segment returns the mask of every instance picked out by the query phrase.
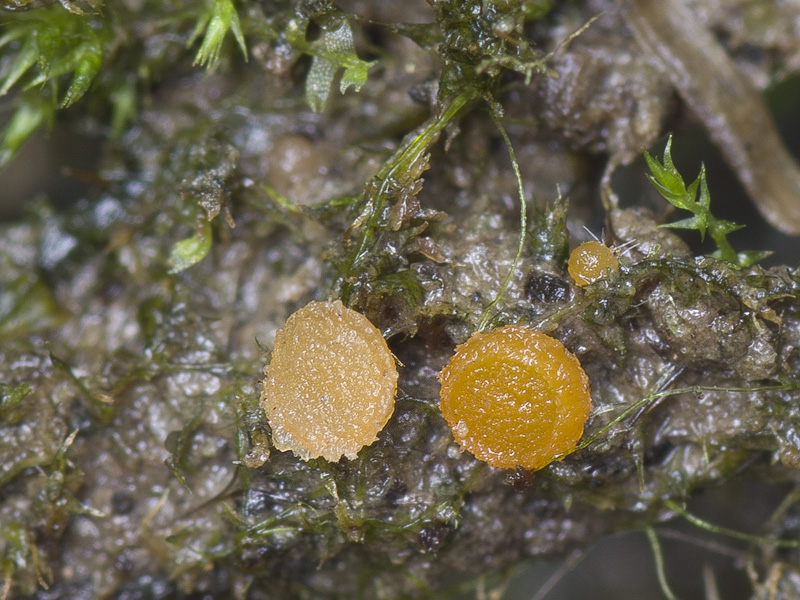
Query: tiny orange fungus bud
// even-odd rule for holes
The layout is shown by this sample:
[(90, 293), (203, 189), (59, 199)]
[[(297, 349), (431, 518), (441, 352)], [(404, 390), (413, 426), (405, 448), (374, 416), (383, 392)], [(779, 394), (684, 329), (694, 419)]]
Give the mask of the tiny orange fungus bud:
[(615, 271), (619, 269), (619, 262), (613, 250), (598, 241), (590, 241), (580, 244), (571, 254), (568, 261), (568, 271), (578, 286), (585, 287), (605, 277), (608, 269)]
[(398, 374), (393, 357), (380, 331), (361, 314), (346, 307), (339, 300), (331, 302), (312, 302), (291, 315), (282, 330), (277, 334), (270, 364), (265, 369), (261, 403), (271, 427), (274, 446), (280, 451), (290, 450), (304, 460), (320, 457), (337, 462), (343, 455), (352, 461), (363, 446), (373, 443), (393, 412)]
[(514, 325), (509, 325), (487, 333), (477, 333), (456, 348), (455, 354), (439, 375), (441, 386), (441, 410), (459, 446), (491, 465), (503, 468), (521, 467), (532, 470), (541, 469), (553, 461), (555, 457), (575, 447), (582, 434), (591, 406), (589, 381), (578, 360), (557, 340), (537, 331)]

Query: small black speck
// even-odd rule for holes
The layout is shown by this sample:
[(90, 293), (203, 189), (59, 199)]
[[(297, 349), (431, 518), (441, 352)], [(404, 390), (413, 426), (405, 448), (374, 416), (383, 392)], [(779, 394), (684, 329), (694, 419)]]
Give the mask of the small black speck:
[(527, 299), (533, 303), (554, 303), (563, 302), (568, 301), (570, 296), (569, 287), (563, 280), (550, 274), (543, 272), (535, 271), (530, 276), (525, 286), (525, 292)]
[(135, 507), (135, 502), (133, 498), (128, 492), (118, 491), (112, 495), (111, 504), (112, 513), (116, 515), (125, 515), (130, 513)]
[(669, 440), (665, 440), (655, 445), (651, 446), (645, 451), (644, 458), (644, 465), (649, 466), (658, 465), (663, 463), (665, 459), (669, 456), (674, 448), (674, 445)]
[(534, 480), (535, 476), (534, 472), (531, 471), (520, 466), (517, 466), (513, 472), (508, 473), (505, 479), (505, 483), (511, 486), (516, 491), (521, 492), (528, 488)]
[(418, 538), (421, 553), (436, 553), (444, 543), (450, 530), (447, 525), (438, 521), (434, 521), (430, 526), (424, 527), (419, 531)]

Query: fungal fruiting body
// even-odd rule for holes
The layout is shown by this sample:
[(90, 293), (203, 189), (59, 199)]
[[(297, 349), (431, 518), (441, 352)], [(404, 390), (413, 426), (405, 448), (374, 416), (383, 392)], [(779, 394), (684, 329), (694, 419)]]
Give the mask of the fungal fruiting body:
[(487, 333), (477, 333), (456, 348), (455, 354), (439, 375), (441, 386), (441, 410), (458, 444), (477, 458), (497, 467), (512, 468), (519, 466), (532, 470), (543, 468), (561, 454), (574, 448), (580, 438), (591, 407), (589, 381), (577, 358), (557, 340), (537, 331), (514, 325), (509, 325)]
[(568, 271), (579, 287), (586, 287), (598, 280), (605, 277), (609, 269), (615, 271), (619, 269), (619, 262), (613, 250), (598, 241), (591, 241), (580, 244), (571, 254), (568, 261)]
[(363, 315), (346, 307), (339, 300), (331, 302), (312, 302), (291, 315), (283, 328), (276, 336), (271, 362), (265, 369), (261, 403), (271, 427), (274, 446), (281, 451), (290, 450), (304, 460), (320, 457), (336, 462), (343, 456), (353, 460), (361, 448), (374, 442), (393, 412), (398, 375), (393, 356), (379, 330)]

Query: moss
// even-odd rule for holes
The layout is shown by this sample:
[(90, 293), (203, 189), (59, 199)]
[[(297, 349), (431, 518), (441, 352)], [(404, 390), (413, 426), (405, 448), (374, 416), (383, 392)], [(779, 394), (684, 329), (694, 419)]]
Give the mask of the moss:
[[(45, 3), (33, 0), (7, 19), (3, 77), (24, 119), (5, 142), (16, 147), (33, 127), (54, 118), (66, 128), (100, 131), (106, 144), (88, 195), (56, 210), (42, 203), (0, 230), (0, 527), (0, 597), (153, 597), (322, 598), (441, 597), (465, 591), (456, 573), (504, 575), (523, 558), (554, 557), (608, 533), (659, 524), (702, 488), (751, 476), (768, 489), (794, 483), (800, 455), (797, 402), (800, 277), (793, 267), (737, 267), (713, 257), (693, 256), (673, 233), (656, 227), (668, 218), (661, 200), (622, 197), (650, 208), (598, 210), (599, 151), (618, 166), (663, 132), (674, 100), (666, 78), (636, 58), (638, 49), (612, 11), (554, 54), (555, 45), (592, 18), (588, 4), (448, 1), (417, 7), (427, 22), (407, 24), (407, 9), (393, 2), (336, 7), (326, 2), (233, 2), (241, 33), (209, 28), (208, 69), (192, 66), (199, 48), (186, 46), (213, 3)], [(437, 374), (451, 353), (486, 321), (535, 327), (558, 339), (577, 355), (590, 378), (594, 407), (580, 448), (531, 477), (490, 467), (460, 452), (440, 411)], [(271, 446), (271, 432), (258, 402), (262, 367), (287, 316), (310, 301), (338, 296), (369, 317), (402, 364), (396, 411), (377, 441), (352, 460), (304, 462)], [(620, 272), (578, 290), (565, 275), (570, 246), (604, 217), (620, 257)], [(81, 74), (74, 59), (80, 35), (63, 41), (69, 68), (49, 68), (36, 60), (13, 82), (8, 74), (40, 40), (38, 24), (52, 19), (64, 31), (89, 31), (99, 46), (100, 66)], [(783, 576), (771, 574), (768, 543), (753, 546), (754, 594), (769, 583), (790, 598), (798, 552), (786, 548)], [(766, 537), (797, 537), (795, 506), (791, 502), (765, 528)], [(328, 74), (309, 107), (308, 73)], [(608, 93), (621, 78), (628, 103), (610, 104)], [(788, 50), (779, 45), (764, 55), (789, 69)], [(530, 218), (520, 247), (520, 188)], [(506, 131), (520, 171), (515, 177), (501, 131)], [(41, 94), (21, 89), (44, 76)]]

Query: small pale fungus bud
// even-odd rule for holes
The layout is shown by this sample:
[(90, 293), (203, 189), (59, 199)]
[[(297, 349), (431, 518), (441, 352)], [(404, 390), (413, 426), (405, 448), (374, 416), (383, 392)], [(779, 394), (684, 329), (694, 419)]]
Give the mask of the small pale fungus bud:
[(615, 271), (619, 269), (619, 262), (613, 250), (598, 241), (591, 241), (580, 244), (571, 254), (568, 261), (568, 271), (579, 287), (587, 287), (592, 283), (605, 277), (609, 269)]

